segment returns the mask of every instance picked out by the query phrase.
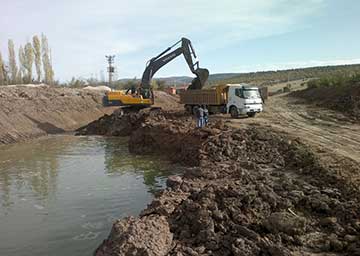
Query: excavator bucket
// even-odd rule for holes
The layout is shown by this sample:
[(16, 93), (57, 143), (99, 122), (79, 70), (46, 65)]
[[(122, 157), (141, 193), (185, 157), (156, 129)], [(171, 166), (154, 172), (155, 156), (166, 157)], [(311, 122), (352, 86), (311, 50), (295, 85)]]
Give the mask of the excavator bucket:
[(208, 79), (209, 75), (209, 73), (208, 69), (201, 68), (197, 68), (193, 73), (195, 73), (196, 77), (196, 78), (193, 79), (189, 87), (187, 88), (191, 90), (202, 89)]

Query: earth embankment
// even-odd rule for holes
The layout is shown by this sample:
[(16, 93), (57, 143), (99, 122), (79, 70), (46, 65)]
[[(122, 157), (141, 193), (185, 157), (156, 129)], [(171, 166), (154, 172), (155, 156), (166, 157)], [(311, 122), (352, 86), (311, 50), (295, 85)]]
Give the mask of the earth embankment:
[(0, 144), (7, 144), (16, 142), (49, 134), (53, 134), (72, 131), (106, 114), (111, 114), (114, 108), (103, 108), (102, 103), (103, 93), (95, 91), (76, 89), (52, 87), (44, 85), (35, 87), (23, 86), (4, 86), (0, 87)]
[(349, 121), (353, 121), (360, 122), (360, 82), (339, 86), (333, 86), (311, 87), (304, 90), (295, 91), (290, 94), (291, 96), (303, 99), (308, 103), (311, 103), (317, 106), (323, 107), (337, 111), (342, 113), (347, 116)]
[(358, 183), (341, 175), (343, 168), (350, 169), (355, 173), (360, 173), (359, 167), (351, 162), (345, 165), (327, 165), (307, 146), (298, 138), (281, 133), (265, 127), (250, 127), (239, 129), (228, 126), (221, 122), (214, 122), (204, 129), (195, 129), (195, 122), (185, 114), (165, 112), (160, 110), (144, 110), (137, 114), (123, 114), (112, 115), (113, 121), (133, 119), (135, 125), (128, 130), (130, 150), (138, 154), (145, 153), (156, 153), (168, 156), (174, 161), (183, 163), (189, 166), (183, 177), (169, 177), (167, 186), (138, 217), (131, 217), (116, 221), (109, 236), (94, 253), (98, 256), (111, 255), (316, 255), (360, 255), (360, 212), (358, 206), (360, 202)]

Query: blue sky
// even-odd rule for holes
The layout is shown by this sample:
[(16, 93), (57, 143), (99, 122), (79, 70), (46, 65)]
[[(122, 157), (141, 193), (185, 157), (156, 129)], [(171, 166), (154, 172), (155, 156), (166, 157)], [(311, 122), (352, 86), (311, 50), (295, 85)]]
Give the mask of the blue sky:
[[(37, 0), (0, 0), (0, 52), (7, 59), (7, 39), (12, 38), (15, 42), (16, 47), (31, 39), (32, 35), (46, 33), (52, 52), (56, 78), (65, 81), (75, 77), (100, 77), (100, 70), (106, 70), (105, 54), (116, 54), (117, 77), (141, 77), (146, 61), (184, 36), (192, 41), (200, 60), (201, 66), (209, 69), (211, 73), (260, 71), (312, 66), (360, 63), (360, 1), (354, 0), (224, 0), (220, 1), (198, 0), (182, 0), (177, 1), (159, 0), (146, 1), (134, 0), (129, 1), (119, 0), (65, 0), (59, 1)], [(156, 76), (168, 76), (191, 75), (182, 56), (159, 71)]]

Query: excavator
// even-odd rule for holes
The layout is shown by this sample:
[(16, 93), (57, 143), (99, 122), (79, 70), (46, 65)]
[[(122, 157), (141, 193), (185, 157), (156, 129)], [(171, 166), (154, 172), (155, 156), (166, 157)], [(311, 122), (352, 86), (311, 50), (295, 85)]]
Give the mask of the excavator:
[[(207, 69), (199, 67), (199, 61), (197, 61), (197, 57), (190, 40), (186, 38), (182, 38), (177, 42), (169, 47), (158, 55), (152, 58), (147, 62), (145, 70), (143, 73), (140, 85), (129, 89), (125, 93), (121, 91), (109, 91), (104, 97), (104, 105), (109, 106), (119, 106), (148, 107), (154, 104), (154, 94), (151, 85), (152, 78), (159, 69), (179, 56), (183, 55), (192, 73), (196, 76), (192, 81), (188, 88), (189, 89), (201, 89), (207, 81), (210, 72)], [(174, 49), (177, 45), (178, 47)]]

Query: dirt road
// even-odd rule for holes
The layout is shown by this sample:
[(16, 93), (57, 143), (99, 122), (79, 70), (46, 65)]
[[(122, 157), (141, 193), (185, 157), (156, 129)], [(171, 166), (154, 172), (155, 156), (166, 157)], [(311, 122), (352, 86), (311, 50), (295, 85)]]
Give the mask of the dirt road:
[(299, 99), (283, 94), (271, 97), (265, 106), (266, 111), (253, 118), (233, 119), (228, 118), (228, 124), (233, 127), (264, 126), (274, 129), (298, 138), (312, 149), (321, 162), (329, 167), (333, 176), (341, 177), (348, 184), (352, 186), (360, 186), (360, 123), (351, 123), (347, 117), (338, 112), (306, 104)]
[(360, 125), (349, 122), (345, 116), (337, 112), (313, 106), (302, 104), (301, 100), (291, 97), (286, 94), (271, 97), (265, 106), (266, 110), (265, 112), (252, 119), (247, 118), (245, 119), (230, 120), (232, 126), (240, 127), (243, 125), (265, 125), (282, 131), (298, 137), (302, 140), (316, 149), (318, 153), (327, 154), (334, 154), (349, 158), (360, 163)]

